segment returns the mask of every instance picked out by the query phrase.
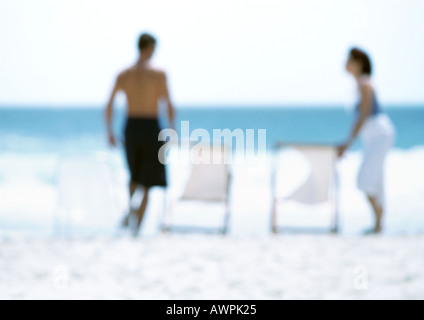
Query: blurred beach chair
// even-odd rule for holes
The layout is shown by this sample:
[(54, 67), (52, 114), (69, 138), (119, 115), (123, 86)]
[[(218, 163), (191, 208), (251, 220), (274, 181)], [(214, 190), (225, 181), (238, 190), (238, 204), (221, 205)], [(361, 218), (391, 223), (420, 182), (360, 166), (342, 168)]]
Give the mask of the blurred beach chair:
[(60, 160), (59, 162), (57, 182), (58, 186), (58, 194), (57, 211), (54, 224), (55, 232), (61, 235), (67, 235), (76, 233), (80, 234), (115, 230), (119, 218), (121, 213), (119, 207), (115, 191), (115, 185), (113, 180), (111, 168), (105, 162), (95, 158), (87, 157), (68, 157)]
[[(338, 179), (336, 167), (337, 157), (337, 149), (333, 146), (322, 145), (290, 144), (279, 143), (276, 148), (277, 154), (276, 159), (282, 150), (294, 150), (302, 155), (307, 162), (309, 167), (307, 177), (302, 185), (296, 190), (288, 195), (282, 195), (280, 191), (280, 186), (284, 181), (284, 177), (279, 177), (279, 166), (276, 160), (273, 167), (272, 184), (273, 203), (272, 208), (272, 231), (275, 233), (286, 231), (307, 231), (314, 232), (325, 231), (320, 228), (280, 226), (278, 208), (281, 203), (291, 201), (300, 204), (311, 206), (315, 206), (327, 203), (332, 211), (330, 225), (328, 231), (335, 233), (339, 232), (338, 183)], [(290, 174), (301, 174), (293, 168)]]
[[(175, 199), (172, 198), (167, 201), (165, 213), (162, 225), (162, 232), (189, 232), (218, 233), (227, 234), (228, 230), (231, 213), (229, 192), (230, 190), (231, 174), (227, 162), (228, 150), (224, 148), (209, 148), (210, 155), (211, 159), (211, 163), (197, 163), (191, 164), (190, 176), (186, 185), (183, 193)], [(215, 215), (218, 211), (222, 211), (222, 216), (219, 214), (218, 221), (219, 226), (212, 227), (195, 225), (179, 224), (174, 221), (177, 216), (182, 214), (177, 214), (177, 209), (183, 204), (193, 204), (200, 209), (202, 205), (208, 205), (209, 208), (218, 204), (220, 208), (213, 207), (212, 211)], [(197, 210), (196, 215), (199, 221), (205, 220), (210, 212), (206, 213), (205, 206), (200, 214)], [(190, 151), (191, 156), (194, 151)]]

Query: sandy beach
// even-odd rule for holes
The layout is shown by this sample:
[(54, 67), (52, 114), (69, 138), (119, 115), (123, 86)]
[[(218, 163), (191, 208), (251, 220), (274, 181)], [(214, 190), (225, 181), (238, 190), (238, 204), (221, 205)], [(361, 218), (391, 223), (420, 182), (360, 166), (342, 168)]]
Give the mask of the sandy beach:
[[(361, 1), (356, 0), (296, 1), (141, 1), (126, 0), (56, 1), (0, 1), (0, 285), (0, 300), (162, 300), (174, 310), (166, 312), (147, 301), (143, 314), (214, 316), (201, 308), (177, 308), (174, 300), (237, 300), (246, 301), (269, 300), (424, 300), (424, 47), (422, 40), (424, 1), (411, 0)], [(260, 315), (260, 310), (249, 312), (236, 307), (237, 315)], [(219, 313), (232, 316), (235, 305), (231, 308)]]
[[(162, 211), (162, 190), (155, 191), (142, 230), (141, 239), (132, 239), (128, 234), (116, 232), (121, 216), (119, 212), (91, 212), (78, 223), (97, 227), (85, 232), (75, 227), (65, 236), (56, 233), (54, 226), (57, 199), (54, 185), (35, 180), (15, 180), (14, 184), (4, 184), (0, 191), (3, 200), (1, 209), (2, 231), (0, 238), (0, 299), (424, 299), (424, 258), (422, 254), (424, 247), (422, 208), (422, 162), (422, 148), (405, 152), (393, 151), (388, 164), (389, 208), (386, 219), (386, 233), (379, 237), (361, 237), (362, 232), (372, 224), (371, 214), (362, 194), (356, 188), (355, 181), (360, 155), (352, 152), (339, 166), (342, 173), (341, 204), (341, 234), (337, 236), (325, 235), (286, 235), (274, 236), (270, 234), (270, 168), (267, 162), (253, 166), (235, 166), (232, 199), (233, 210), (230, 234), (226, 237), (207, 235), (162, 235), (158, 228)], [(311, 207), (292, 207), (282, 209), (283, 222), (295, 225), (317, 224), (325, 227), (331, 221)], [(213, 226), (222, 220), (216, 213), (220, 211), (209, 205), (197, 207), (189, 208), (182, 207), (179, 214), (182, 223), (190, 222)], [(38, 161), (21, 160), (31, 172), (47, 172), (49, 163), (55, 163), (53, 157), (50, 162), (43, 158)], [(125, 187), (126, 173), (118, 170), (116, 188), (121, 191), (120, 201), (123, 211), (126, 200)], [(3, 157), (2, 161), (6, 164), (13, 160)], [(171, 175), (179, 170), (171, 168)]]
[(424, 237), (371, 237), (367, 238), (324, 236), (287, 236), (252, 238), (239, 238), (235, 237), (166, 235), (155, 238), (134, 240), (118, 238), (65, 240), (51, 239), (18, 239), (4, 237), (0, 241), (0, 299), (7, 299), (424, 299), (424, 280), (423, 263)]

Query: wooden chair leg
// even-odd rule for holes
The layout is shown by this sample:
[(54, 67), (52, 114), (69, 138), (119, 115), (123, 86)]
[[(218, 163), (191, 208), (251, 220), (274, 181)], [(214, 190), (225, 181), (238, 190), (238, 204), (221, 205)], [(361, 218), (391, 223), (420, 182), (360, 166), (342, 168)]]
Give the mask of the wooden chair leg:
[(162, 222), (161, 229), (162, 233), (169, 233), (170, 231), (170, 227), (167, 223), (167, 219), (172, 215), (173, 206), (173, 202), (169, 203), (169, 196), (166, 192), (165, 197), (165, 208), (163, 217)]
[(272, 231), (274, 234), (278, 234), (277, 219), (277, 200), (274, 199), (273, 203), (272, 216)]
[(340, 206), (339, 202), (340, 192), (340, 178), (336, 167), (334, 175), (334, 215), (333, 228), (332, 233), (336, 234), (339, 233), (339, 228), (340, 220), (339, 222), (340, 216)]
[(230, 203), (228, 199), (226, 200), (225, 209), (225, 215), (224, 222), (223, 235), (227, 235), (228, 233), (230, 217), (231, 217), (231, 212)]

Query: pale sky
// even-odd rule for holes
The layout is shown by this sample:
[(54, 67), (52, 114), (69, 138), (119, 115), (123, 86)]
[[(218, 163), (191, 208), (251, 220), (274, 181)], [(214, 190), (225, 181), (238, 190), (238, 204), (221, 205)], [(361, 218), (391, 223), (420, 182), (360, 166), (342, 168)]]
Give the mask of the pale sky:
[(104, 105), (118, 72), (135, 62), (137, 55), (136, 44), (138, 36), (142, 31), (150, 31), (158, 37), (159, 45), (153, 64), (167, 71), (173, 98), (177, 105), (246, 104), (343, 104), (352, 90), (352, 82), (343, 69), (349, 47), (354, 45), (365, 48), (373, 57), (375, 69), (375, 80), (381, 100), (386, 104), (407, 103), (424, 103), (424, 0), (212, 0), (208, 1), (190, 0), (59, 0), (0, 0), (0, 104), (55, 105)]

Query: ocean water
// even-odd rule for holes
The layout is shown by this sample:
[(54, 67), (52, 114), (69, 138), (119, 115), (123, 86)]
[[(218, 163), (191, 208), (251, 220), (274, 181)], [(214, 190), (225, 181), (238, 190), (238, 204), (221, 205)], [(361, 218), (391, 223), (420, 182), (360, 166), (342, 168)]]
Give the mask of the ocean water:
[[(123, 213), (127, 210), (128, 198), (126, 187), (129, 178), (122, 149), (110, 149), (107, 144), (103, 109), (75, 107), (63, 108), (42, 108), (2, 107), (0, 111), (0, 233), (22, 231), (49, 234), (55, 229), (55, 221), (61, 217), (61, 211), (72, 208), (72, 215), (80, 226), (90, 226), (96, 229), (115, 230)], [(267, 146), (269, 150), (279, 141), (336, 144), (342, 142), (348, 135), (355, 115), (342, 107), (221, 107), (182, 107), (177, 109), (177, 122), (190, 120), (190, 129), (204, 128), (212, 135), (213, 129), (267, 129)], [(407, 233), (424, 231), (424, 164), (424, 106), (395, 106), (385, 109), (397, 129), (396, 146), (389, 159), (387, 184), (389, 197), (388, 230), (392, 233)], [(252, 166), (234, 166), (233, 196), (234, 208), (234, 222), (232, 227), (234, 234), (269, 234), (270, 164), (265, 162)], [(357, 234), (372, 223), (371, 214), (362, 194), (356, 190), (355, 177), (360, 161), (359, 142), (341, 166), (342, 176), (342, 196), (343, 232)], [(82, 191), (97, 199), (102, 206), (90, 209), (89, 216), (85, 221), (82, 213), (84, 206), (92, 208), (93, 201), (81, 203), (79, 208), (70, 202), (66, 206), (61, 201), (61, 194), (68, 194), (73, 181), (71, 176), (62, 184), (60, 178), (59, 170), (68, 159), (88, 159), (92, 162), (83, 164), (73, 173), (86, 181)], [(161, 195), (158, 190), (146, 219), (146, 232), (152, 235), (156, 233), (161, 210)], [(125, 123), (125, 111), (119, 108), (116, 113), (115, 130), (121, 137)], [(311, 217), (300, 218), (303, 213), (294, 220), (311, 221)], [(102, 189), (103, 194), (92, 192), (96, 188)]]
[[(177, 121), (190, 121), (190, 129), (204, 128), (212, 134), (212, 129), (267, 129), (267, 145), (270, 150), (279, 141), (337, 144), (344, 140), (348, 136), (351, 124), (354, 120), (354, 113), (340, 107), (224, 107), (206, 107), (195, 108), (191, 107), (177, 109)], [(46, 152), (75, 152), (99, 150), (106, 150), (105, 130), (103, 110), (99, 108), (83, 108), (79, 107), (61, 108), (22, 108), (2, 107), (0, 111), (0, 152), (20, 153), (25, 152), (41, 153)], [(398, 133), (396, 143), (396, 148), (405, 149), (424, 144), (424, 106), (394, 106), (386, 109), (386, 111), (394, 123)], [(115, 129), (118, 135), (122, 135), (125, 116), (124, 109), (119, 109), (116, 113)]]

